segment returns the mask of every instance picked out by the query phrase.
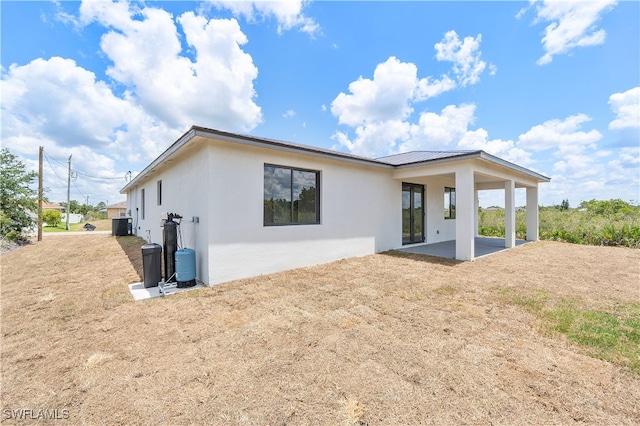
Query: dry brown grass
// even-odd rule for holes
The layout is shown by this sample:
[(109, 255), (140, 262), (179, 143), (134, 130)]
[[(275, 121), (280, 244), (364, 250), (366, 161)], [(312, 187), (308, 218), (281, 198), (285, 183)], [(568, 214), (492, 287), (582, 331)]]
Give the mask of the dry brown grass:
[(548, 242), (530, 244), (466, 264), (415, 255), (374, 255), (235, 282), (152, 301), (133, 302), (125, 284), (139, 280), (141, 240), (130, 237), (114, 238), (108, 235), (50, 237), (2, 256), (2, 416), (5, 409), (68, 409), (70, 424), (431, 424), (571, 424), (639, 424), (640, 378), (624, 368), (590, 357), (561, 338), (541, 332), (537, 318), (499, 295), (503, 288), (541, 290), (597, 307), (613, 306), (639, 300), (640, 250), (582, 246)]

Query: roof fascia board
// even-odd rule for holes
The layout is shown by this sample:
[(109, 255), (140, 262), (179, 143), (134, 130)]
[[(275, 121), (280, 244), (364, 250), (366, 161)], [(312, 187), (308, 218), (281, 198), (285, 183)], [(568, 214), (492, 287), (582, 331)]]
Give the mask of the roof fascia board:
[(552, 179), (544, 175), (538, 173), (531, 170), (489, 154), (483, 151), (481, 151), (480, 157), (485, 160), (489, 161), (502, 166), (508, 168), (515, 170), (519, 172), (535, 178), (543, 182), (548, 182)]
[(470, 159), (479, 158), (482, 151), (475, 151), (477, 152), (465, 153), (459, 155), (429, 160), (394, 166), (394, 168), (399, 169), (418, 167), (426, 165), (430, 165), (435, 164), (452, 162), (466, 160)]
[(474, 151), (476, 152), (466, 153), (455, 156), (407, 164), (395, 166), (396, 169), (403, 169), (417, 167), (425, 165), (430, 165), (442, 163), (462, 161), (472, 159), (481, 159), (524, 174), (543, 182), (549, 182), (550, 178), (528, 169), (486, 153), (483, 151)]

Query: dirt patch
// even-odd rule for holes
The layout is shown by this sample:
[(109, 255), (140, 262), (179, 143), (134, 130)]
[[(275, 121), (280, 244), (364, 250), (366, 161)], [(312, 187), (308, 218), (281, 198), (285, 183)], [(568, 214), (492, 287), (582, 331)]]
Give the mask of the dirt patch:
[(640, 250), (538, 242), (466, 263), (390, 253), (370, 256), (234, 282), (166, 298), (133, 303), (126, 284), (139, 280), (141, 240), (96, 235), (48, 239), (2, 256), (2, 410), (68, 410), (68, 423), (187, 424), (220, 423), (243, 424), (541, 424), (546, 423), (639, 424), (640, 378), (627, 369), (591, 357), (562, 338), (542, 332), (535, 316), (501, 296), (505, 289), (537, 290), (579, 300), (594, 308), (639, 302)]

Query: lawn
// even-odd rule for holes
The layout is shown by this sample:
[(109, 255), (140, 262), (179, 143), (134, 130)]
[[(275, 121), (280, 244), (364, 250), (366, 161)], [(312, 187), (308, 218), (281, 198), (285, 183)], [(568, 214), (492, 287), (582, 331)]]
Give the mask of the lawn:
[(111, 219), (100, 219), (94, 220), (84, 221), (80, 223), (70, 224), (70, 228), (68, 232), (66, 229), (66, 224), (63, 220), (58, 226), (43, 226), (43, 232), (47, 233), (50, 232), (58, 232), (60, 233), (69, 232), (86, 231), (84, 227), (86, 223), (96, 226), (95, 230), (100, 231), (107, 231), (112, 229), (112, 223)]
[(398, 253), (378, 254), (234, 282), (165, 298), (134, 303), (126, 284), (140, 280), (142, 239), (95, 235), (45, 236), (44, 240), (2, 255), (2, 284), (1, 413), (4, 421), (17, 410), (57, 410), (68, 417), (55, 424), (430, 424), (640, 424), (640, 388), (638, 328), (640, 324), (640, 251), (628, 248), (587, 246), (541, 241), (466, 263)]

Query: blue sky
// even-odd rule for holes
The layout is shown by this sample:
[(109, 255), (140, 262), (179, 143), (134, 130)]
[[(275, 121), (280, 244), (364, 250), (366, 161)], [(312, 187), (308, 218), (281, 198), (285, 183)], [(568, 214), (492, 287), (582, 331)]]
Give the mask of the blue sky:
[[(373, 157), (411, 150), (481, 149), (553, 178), (541, 187), (540, 204), (558, 204), (566, 197), (574, 207), (582, 200), (618, 198), (640, 201), (640, 3), (622, 1), (536, 2), (152, 2), (23, 2), (1, 1), (1, 67), (2, 144), (37, 171), (38, 146), (44, 146), (47, 157), (44, 175), (50, 201), (66, 200), (66, 160), (71, 154), (74, 177), (70, 198), (92, 203), (121, 201), (126, 172), (137, 173), (193, 125), (290, 141)], [(481, 193), (481, 206), (501, 205), (503, 195), (493, 190)]]

